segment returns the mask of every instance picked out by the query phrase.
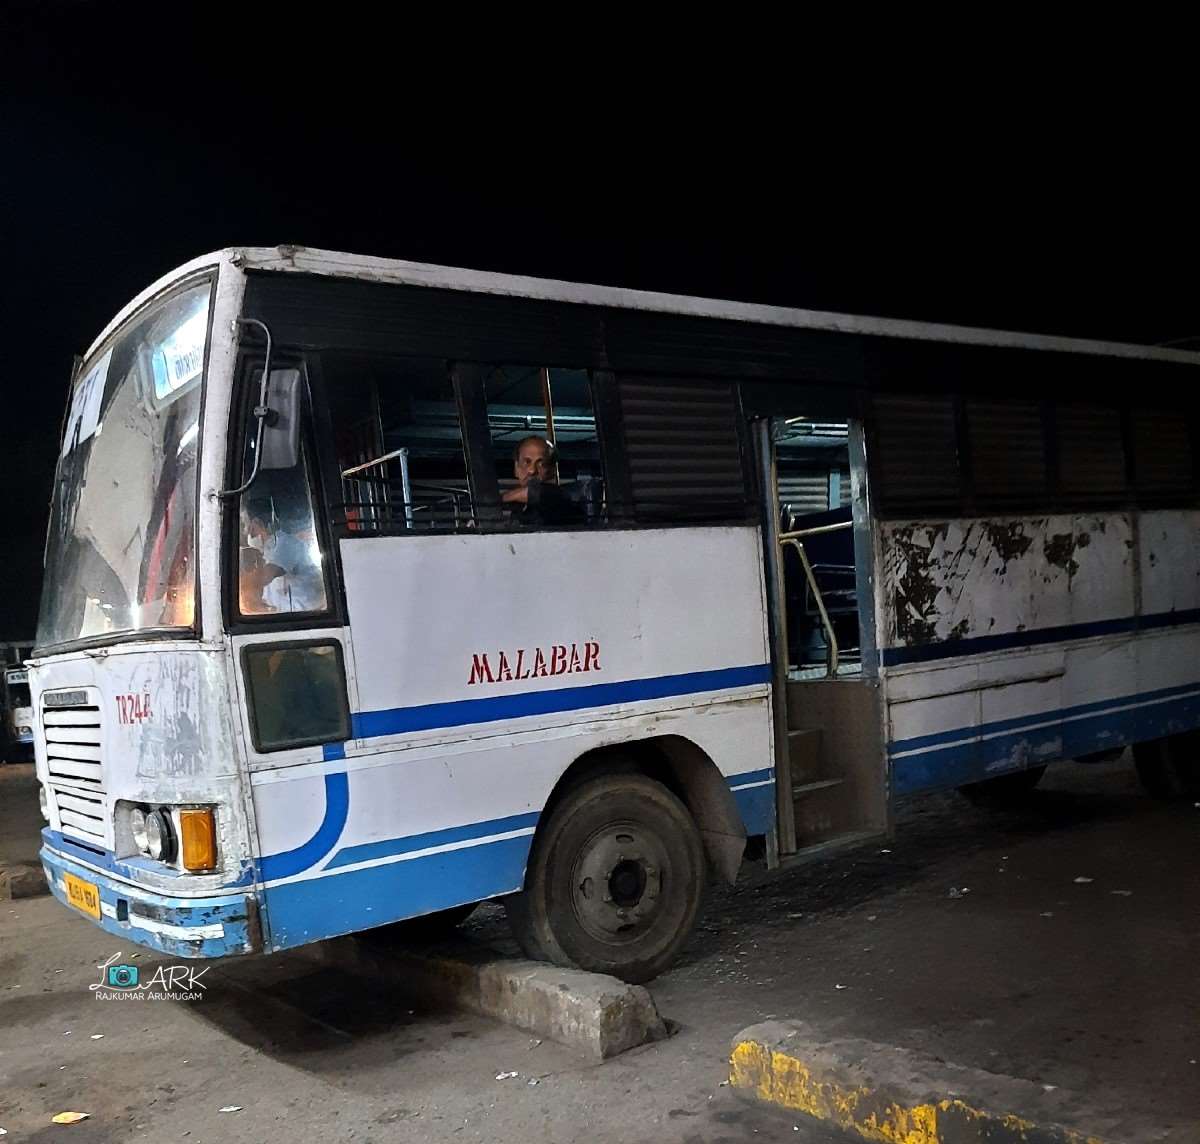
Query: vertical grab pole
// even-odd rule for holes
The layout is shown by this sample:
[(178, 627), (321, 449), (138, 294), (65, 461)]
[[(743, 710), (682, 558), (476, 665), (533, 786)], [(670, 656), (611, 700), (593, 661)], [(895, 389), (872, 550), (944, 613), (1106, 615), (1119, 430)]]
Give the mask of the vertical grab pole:
[(764, 553), (769, 635), (772, 661), (772, 702), (777, 826), (773, 845), (768, 842), (768, 866), (778, 865), (779, 855), (794, 853), (796, 848), (795, 825), (788, 734), (787, 691), (788, 651), (782, 558), (779, 531), (776, 462), (770, 419), (757, 419), (754, 428), (763, 502)]
[(409, 464), (409, 449), (405, 447), (399, 450), (399, 457), (401, 472), (402, 492), (405, 508), (406, 526), (409, 531), (413, 530), (414, 525), (413, 518), (413, 508)]
[[(557, 452), (557, 447), (550, 374), (548, 367), (539, 367), (539, 375), (541, 394), (543, 401), (546, 426), (546, 438)], [(553, 482), (557, 485), (560, 481), (557, 465), (555, 466)]]

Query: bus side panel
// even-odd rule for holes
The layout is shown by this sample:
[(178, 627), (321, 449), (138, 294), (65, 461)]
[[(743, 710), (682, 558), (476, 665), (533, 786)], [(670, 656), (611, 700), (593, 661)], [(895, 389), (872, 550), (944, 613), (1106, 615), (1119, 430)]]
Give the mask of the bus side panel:
[(271, 944), (278, 949), (515, 891), (522, 886), (530, 845), (546, 800), (564, 771), (587, 750), (671, 734), (692, 741), (713, 760), (749, 833), (765, 833), (774, 819), (774, 784), (760, 549), (756, 529), (695, 529), (378, 538), (342, 542), (342, 551), (360, 710), (353, 713), (354, 740), (326, 751), (325, 763), (256, 770), (252, 778)]
[(972, 520), (889, 522), (878, 526), (881, 566), (878, 607), (887, 698), (889, 752), (894, 793), (959, 785), (1045, 762), (1115, 747), (1200, 725), (1200, 581), (1197, 576), (1198, 513), (1178, 510), (1132, 515), (1120, 513)]

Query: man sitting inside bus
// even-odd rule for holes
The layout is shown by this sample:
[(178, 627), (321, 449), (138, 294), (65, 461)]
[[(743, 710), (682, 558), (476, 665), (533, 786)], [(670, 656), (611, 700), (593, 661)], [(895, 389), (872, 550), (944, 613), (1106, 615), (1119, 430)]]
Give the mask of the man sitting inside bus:
[(523, 526), (531, 528), (577, 524), (582, 523), (584, 518), (582, 510), (555, 481), (557, 470), (557, 452), (553, 444), (543, 437), (534, 435), (523, 438), (516, 445), (514, 451), (514, 474), (518, 486), (502, 493), (502, 501), (512, 506), (513, 520)]

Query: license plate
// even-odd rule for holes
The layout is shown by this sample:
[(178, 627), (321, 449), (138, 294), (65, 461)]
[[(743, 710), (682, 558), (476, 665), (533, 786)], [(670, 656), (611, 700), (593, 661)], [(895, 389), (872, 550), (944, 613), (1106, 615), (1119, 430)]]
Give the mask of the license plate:
[(99, 921), (101, 915), (100, 900), (98, 889), (96, 885), (67, 873), (63, 873), (67, 899), (70, 904), (94, 919)]

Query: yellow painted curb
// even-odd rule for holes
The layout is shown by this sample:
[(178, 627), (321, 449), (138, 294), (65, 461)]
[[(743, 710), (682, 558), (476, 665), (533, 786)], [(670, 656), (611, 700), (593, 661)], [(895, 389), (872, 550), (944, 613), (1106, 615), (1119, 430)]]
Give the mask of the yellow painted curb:
[(817, 1067), (790, 1053), (750, 1039), (735, 1043), (731, 1057), (730, 1083), (734, 1088), (753, 1095), (757, 1100), (834, 1124), (865, 1139), (890, 1144), (963, 1144), (972, 1141), (1072, 1144), (1102, 1144), (1098, 1138), (1054, 1125), (1039, 1124), (1018, 1115), (993, 1113), (958, 1097), (910, 1103), (885, 1089), (838, 1078), (829, 1067)]

